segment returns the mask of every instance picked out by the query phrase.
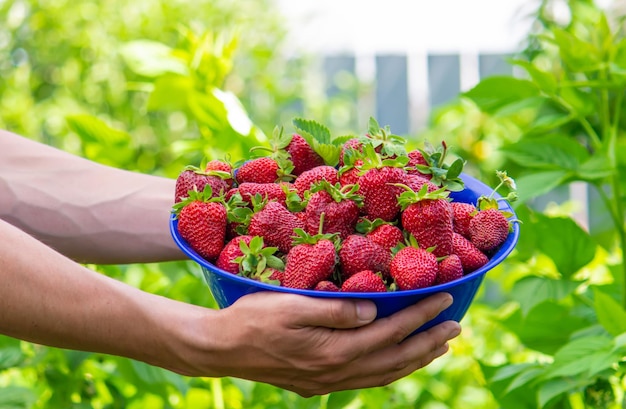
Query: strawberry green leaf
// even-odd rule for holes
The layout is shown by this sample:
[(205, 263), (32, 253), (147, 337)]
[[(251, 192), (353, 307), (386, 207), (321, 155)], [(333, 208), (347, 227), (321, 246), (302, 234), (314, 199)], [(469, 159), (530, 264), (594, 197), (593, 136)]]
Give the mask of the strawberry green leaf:
[(292, 121), (297, 130), (302, 134), (307, 134), (302, 136), (307, 140), (307, 136), (312, 137), (316, 141), (322, 144), (331, 144), (331, 133), (327, 127), (315, 121), (301, 118), (294, 118)]

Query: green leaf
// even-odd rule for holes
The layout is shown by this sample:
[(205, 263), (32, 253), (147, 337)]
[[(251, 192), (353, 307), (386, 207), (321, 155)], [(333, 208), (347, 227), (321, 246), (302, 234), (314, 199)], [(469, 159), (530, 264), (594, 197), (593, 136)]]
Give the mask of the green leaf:
[(512, 297), (519, 303), (523, 313), (526, 314), (536, 305), (548, 300), (555, 301), (559, 301), (573, 293), (579, 284), (568, 280), (557, 280), (546, 277), (528, 276), (516, 282), (511, 292)]
[(331, 135), (329, 129), (325, 126), (315, 121), (301, 118), (294, 118), (292, 121), (294, 125), (299, 132), (304, 133), (311, 137), (321, 144), (331, 144)]
[(193, 81), (188, 77), (179, 75), (169, 74), (161, 77), (155, 80), (153, 91), (150, 93), (147, 104), (148, 111), (169, 111), (186, 110), (188, 105), (187, 103), (193, 94)]
[(579, 375), (585, 372), (590, 372), (592, 368), (597, 371), (598, 356), (604, 356), (611, 353), (613, 342), (611, 338), (606, 336), (588, 336), (572, 340), (566, 344), (555, 353), (554, 357), (554, 361), (546, 375), (546, 379), (563, 376), (569, 377)]
[(326, 409), (342, 409), (348, 407), (350, 403), (356, 399), (360, 392), (353, 390), (347, 390), (349, 391), (334, 392), (330, 394), (327, 402)]
[(558, 86), (557, 81), (555, 77), (552, 73), (542, 70), (532, 63), (528, 61), (522, 60), (514, 60), (513, 64), (517, 65), (525, 69), (532, 79), (535, 84), (544, 92), (548, 94), (554, 94), (556, 91)]
[(569, 278), (580, 269), (592, 261), (595, 255), (597, 245), (590, 235), (584, 230), (571, 218), (559, 217), (551, 217), (541, 214), (537, 214), (537, 232), (540, 239), (537, 244), (539, 249), (546, 255), (552, 259), (557, 269), (565, 279)]
[(493, 76), (482, 80), (474, 87), (462, 95), (470, 99), (483, 111), (489, 113), (494, 113), (511, 103), (515, 103), (524, 99), (534, 97), (539, 95), (539, 89), (531, 81), (504, 76)]
[(544, 169), (577, 170), (580, 164), (588, 159), (589, 155), (586, 149), (570, 137), (563, 135), (552, 135), (539, 138), (528, 138), (514, 144), (507, 146), (502, 149), (505, 154), (512, 160), (528, 168)]
[(600, 324), (612, 335), (617, 336), (626, 332), (626, 311), (614, 298), (595, 288), (594, 291), (594, 307)]
[(115, 129), (106, 124), (103, 120), (91, 115), (80, 114), (66, 117), (67, 122), (70, 128), (82, 138), (85, 141), (104, 143), (108, 145), (120, 145), (127, 144), (131, 139), (130, 135), (126, 132)]
[(576, 173), (577, 177), (576, 178), (580, 180), (592, 182), (609, 177), (617, 171), (611, 166), (610, 161), (605, 154), (597, 153), (596, 154), (580, 165)]
[(553, 354), (565, 344), (569, 341), (571, 334), (589, 325), (589, 321), (585, 318), (574, 315), (569, 307), (561, 305), (553, 301), (545, 301), (536, 305), (524, 317), (520, 309), (501, 321), (505, 326), (515, 333), (524, 344), (530, 348), (546, 354)]
[(517, 389), (521, 388), (534, 381), (541, 377), (544, 373), (545, 369), (536, 365), (532, 367), (525, 370), (516, 376), (507, 387), (506, 392), (509, 393)]
[(542, 252), (553, 260), (557, 269), (565, 278), (569, 278), (573, 274), (593, 260), (595, 254), (596, 244), (588, 233), (584, 230), (570, 218), (558, 217), (549, 217), (539, 214), (538, 216), (538, 235), (541, 239), (538, 243), (538, 247)]
[(568, 171), (562, 170), (555, 170), (549, 171), (538, 172), (522, 176), (516, 178), (517, 191), (518, 197), (517, 203), (524, 203), (529, 200), (547, 193), (564, 183), (569, 178), (570, 174)]
[(174, 55), (173, 50), (163, 43), (147, 40), (135, 40), (121, 46), (120, 53), (124, 61), (133, 72), (146, 77), (157, 77), (169, 73), (184, 75), (189, 75), (188, 69), (184, 61)]
[(575, 72), (584, 72), (593, 71), (599, 69), (602, 63), (602, 59), (599, 54), (599, 50), (591, 44), (560, 28), (554, 27), (552, 30), (554, 43), (558, 46), (560, 56), (569, 69)]
[(1, 388), (0, 399), (0, 409), (26, 409), (31, 407), (37, 399), (37, 397), (34, 392), (26, 388), (11, 386), (5, 386)]
[(559, 396), (564, 394), (571, 390), (575, 389), (580, 385), (576, 382), (570, 379), (553, 379), (541, 385), (538, 392), (538, 409), (544, 408)]

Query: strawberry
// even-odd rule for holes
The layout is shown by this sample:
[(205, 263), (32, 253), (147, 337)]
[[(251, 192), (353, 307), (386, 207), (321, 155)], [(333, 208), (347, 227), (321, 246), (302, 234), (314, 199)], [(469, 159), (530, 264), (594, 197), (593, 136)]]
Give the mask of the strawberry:
[(402, 230), (398, 227), (388, 222), (386, 222), (381, 219), (377, 219), (371, 221), (363, 217), (357, 224), (356, 229), (359, 233), (365, 234), (365, 236), (374, 242), (380, 245), (387, 250), (390, 251), (404, 240), (404, 236)]
[(227, 210), (222, 197), (212, 198), (212, 191), (210, 185), (207, 185), (202, 192), (193, 190), (189, 192), (189, 197), (175, 205), (173, 209), (178, 219), (178, 230), (182, 238), (199, 254), (211, 262), (215, 261), (218, 257), (225, 243), (226, 230), (227, 224)]
[(247, 182), (256, 183), (275, 183), (279, 178), (279, 165), (277, 161), (269, 157), (259, 157), (243, 163), (238, 169), (235, 175), (237, 183), (240, 184)]
[(218, 173), (205, 172), (194, 166), (186, 166), (177, 177), (175, 184), (175, 203), (179, 203), (188, 196), (188, 192), (192, 190), (203, 191), (205, 186), (207, 185), (211, 186), (213, 196), (215, 197), (228, 190), (229, 186), (227, 182), (218, 175)]
[[(516, 222), (519, 220), (513, 220), (509, 222), (510, 213), (499, 210), (499, 201), (504, 200), (513, 201), (517, 199), (516, 186), (514, 180), (502, 171), (496, 171), (496, 174), (500, 180), (500, 184), (495, 188), (489, 196), (482, 196), (478, 198), (477, 205), (477, 210), (469, 224), (468, 231), (468, 235), (471, 242), (480, 250), (485, 253), (489, 253), (493, 251), (507, 239), (511, 226), (511, 222)], [(494, 196), (497, 190), (503, 185), (507, 186), (511, 191), (506, 198), (495, 198)]]
[(400, 197), (399, 201), (403, 210), (401, 216), (402, 225), (405, 230), (414, 237), (422, 248), (429, 248), (434, 247), (433, 252), (435, 256), (439, 257), (448, 255), (452, 253), (453, 215), (451, 206), (447, 199), (449, 192), (442, 188), (433, 192), (429, 192), (425, 184), (419, 192), (415, 192), (408, 188)]
[(401, 249), (396, 253), (391, 262), (390, 267), (390, 276), (394, 279), (395, 283), (400, 290), (409, 290), (428, 287), (434, 284), (436, 279), (439, 268), (436, 256), (432, 253), (424, 249), (410, 246)]
[(498, 209), (491, 208), (478, 211), (471, 220), (468, 227), (470, 241), (480, 250), (486, 253), (490, 252), (498, 247), (507, 239), (509, 232), (509, 223), (505, 216)]
[(304, 197), (305, 192), (311, 189), (314, 184), (323, 180), (327, 181), (332, 185), (338, 184), (338, 170), (331, 166), (322, 165), (303, 172), (294, 180), (293, 185), (300, 197)]
[(391, 221), (395, 220), (400, 212), (400, 207), (398, 204), (398, 196), (402, 193), (403, 189), (395, 184), (405, 183), (406, 174), (404, 170), (398, 167), (386, 166), (376, 167), (368, 169), (364, 166), (365, 171), (358, 180), (359, 192), (363, 197), (363, 203), (362, 212), (371, 219), (379, 218), (385, 221)]
[(240, 265), (233, 260), (243, 255), (239, 242), (242, 241), (249, 245), (253, 237), (248, 235), (240, 235), (242, 236), (237, 236), (230, 240), (224, 247), (220, 253), (215, 264), (217, 267), (233, 274), (238, 274)]
[(370, 270), (363, 270), (353, 275), (343, 282), (341, 289), (342, 292), (386, 292), (387, 288), (381, 276)]
[(489, 262), (488, 257), (483, 253), (467, 239), (458, 233), (453, 233), (453, 248), (452, 252), (460, 258), (463, 268), (465, 274), (472, 272), (483, 266)]
[(339, 292), (340, 288), (333, 282), (329, 280), (321, 280), (314, 288), (314, 290), (319, 291), (335, 292)]
[(308, 200), (305, 211), (305, 230), (310, 234), (314, 234), (320, 230), (321, 217), (324, 215), (322, 233), (338, 233), (340, 238), (344, 239), (349, 235), (353, 233), (359, 216), (359, 208), (362, 198), (355, 193), (359, 186), (351, 185), (343, 187), (338, 183), (334, 186), (330, 185), (331, 184), (324, 180), (314, 185), (311, 190), (312, 194)]
[(252, 197), (258, 194), (264, 199), (268, 201), (274, 200), (284, 205), (286, 204), (286, 192), (291, 188), (291, 184), (287, 182), (273, 183), (261, 183), (243, 182), (237, 188), (243, 200), (249, 203), (252, 203)]
[(431, 182), (425, 175), (411, 174), (407, 174), (406, 179), (406, 185), (410, 187), (413, 191), (417, 192), (421, 190), (422, 186), (427, 185), (429, 193), (436, 190), (440, 188)]
[(321, 281), (329, 279), (333, 274), (337, 260), (337, 254), (335, 246), (330, 235), (319, 234), (314, 236), (309, 235), (301, 229), (296, 229), (297, 236), (294, 240), (294, 247), (288, 252), (282, 285), (289, 288), (308, 289), (312, 289)]
[(359, 173), (361, 172), (360, 168), (363, 164), (363, 160), (357, 158), (353, 165), (345, 165), (340, 168), (338, 173), (339, 177), (339, 183), (343, 186), (348, 185), (352, 185), (357, 184), (360, 176)]
[(210, 160), (205, 166), (205, 172), (209, 173), (214, 172), (223, 172), (222, 178), (224, 179), (227, 184), (229, 188), (233, 187), (234, 182), (233, 173), (233, 169), (231, 164), (223, 160)]
[(474, 213), (478, 210), (476, 208), (472, 203), (458, 202), (451, 202), (453, 213), (453, 223), (454, 231), (462, 235), (467, 238), (469, 238), (469, 225)]
[(297, 176), (303, 173), (303, 172), (319, 166), (325, 165), (324, 159), (320, 155), (316, 153), (306, 140), (300, 134), (293, 134), (291, 140), (285, 149), (289, 155), (294, 167), (292, 173)]
[(341, 167), (345, 165), (349, 161), (347, 158), (348, 155), (357, 156), (354, 154), (362, 153), (363, 148), (363, 144), (359, 138), (352, 138), (345, 142), (341, 149), (339, 160), (339, 166)]
[(304, 225), (300, 219), (281, 204), (272, 200), (266, 204), (251, 217), (248, 227), (248, 235), (262, 236), (267, 246), (277, 247), (282, 253), (287, 254), (293, 246), (293, 238), (295, 229), (303, 229)]
[(451, 254), (439, 262), (439, 269), (436, 280), (435, 284), (441, 284), (453, 281), (458, 279), (462, 277), (464, 273), (463, 266), (461, 260), (457, 254)]
[(347, 237), (341, 244), (339, 252), (340, 267), (343, 278), (346, 279), (360, 271), (365, 270), (370, 270), (383, 273), (386, 278), (389, 272), (389, 264), (391, 260), (391, 252), (382, 247), (363, 235), (353, 234)]

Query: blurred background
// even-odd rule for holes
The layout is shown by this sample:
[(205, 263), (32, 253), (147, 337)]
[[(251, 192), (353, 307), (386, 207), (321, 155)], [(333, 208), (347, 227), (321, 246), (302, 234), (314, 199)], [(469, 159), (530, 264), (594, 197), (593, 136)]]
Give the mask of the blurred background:
[[(463, 334), (453, 342), (451, 352), (428, 367), (386, 387), (344, 392), (308, 399), (266, 385), (234, 379), (187, 378), (128, 359), (48, 348), (0, 336), (0, 409), (43, 408), (409, 408), (442, 409), (624, 408), (626, 323), (622, 250), (626, 241), (623, 214), (626, 168), (622, 98), (626, 81), (626, 42), (623, 31), (624, 1), (558, 0), (440, 0), (435, 2), (377, 1), (197, 0), (80, 1), (60, 0), (0, 0), (0, 127), (105, 164), (175, 178), (185, 165), (228, 156), (233, 161), (248, 157), (250, 148), (265, 143), (276, 125), (289, 129), (296, 115), (326, 124), (334, 136), (365, 133), (369, 116), (408, 140), (410, 148), (446, 140), (452, 155), (466, 159), (465, 171), (495, 186), (495, 169), (506, 169), (518, 182), (520, 200), (515, 208), (523, 222), (520, 245), (504, 264), (491, 271), (463, 323)], [(198, 305), (216, 306), (195, 264), (173, 263), (89, 267), (144, 290)]]

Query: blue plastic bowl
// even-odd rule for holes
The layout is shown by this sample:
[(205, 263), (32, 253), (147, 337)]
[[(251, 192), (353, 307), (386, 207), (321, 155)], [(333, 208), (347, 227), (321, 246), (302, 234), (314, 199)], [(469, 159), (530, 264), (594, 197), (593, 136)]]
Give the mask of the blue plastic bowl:
[[(175, 242), (188, 257), (199, 264), (211, 292), (220, 308), (226, 308), (242, 296), (259, 291), (272, 291), (324, 298), (359, 298), (372, 300), (377, 305), (377, 318), (386, 317), (431, 295), (441, 292), (447, 292), (453, 296), (453, 304), (432, 320), (421, 327), (416, 332), (422, 331), (447, 320), (461, 321), (473, 301), (486, 273), (504, 260), (514, 248), (519, 238), (519, 223), (513, 223), (513, 230), (487, 264), (455, 281), (420, 289), (378, 293), (330, 292), (294, 289), (264, 283), (232, 274), (216, 267), (194, 251), (178, 233), (177, 220), (172, 216), (170, 220), (170, 231)], [(478, 197), (490, 194), (493, 189), (473, 177), (461, 174), (466, 187), (463, 191), (451, 193), (451, 198), (456, 201), (476, 204)], [(514, 214), (513, 210), (504, 200), (499, 207)]]

